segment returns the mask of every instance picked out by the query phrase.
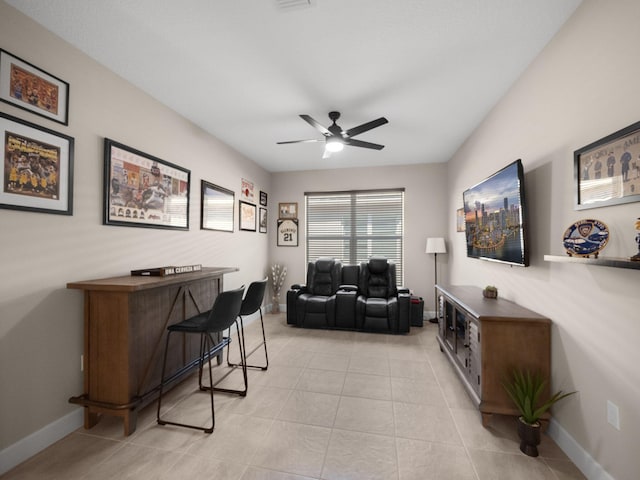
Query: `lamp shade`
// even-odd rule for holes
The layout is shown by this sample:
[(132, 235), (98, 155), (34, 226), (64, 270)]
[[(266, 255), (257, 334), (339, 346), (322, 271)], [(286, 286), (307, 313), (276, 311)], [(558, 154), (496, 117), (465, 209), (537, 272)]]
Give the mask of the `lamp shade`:
[(446, 247), (444, 238), (440, 237), (432, 237), (427, 239), (426, 248), (425, 253), (431, 253), (435, 254), (440, 253), (446, 253)]

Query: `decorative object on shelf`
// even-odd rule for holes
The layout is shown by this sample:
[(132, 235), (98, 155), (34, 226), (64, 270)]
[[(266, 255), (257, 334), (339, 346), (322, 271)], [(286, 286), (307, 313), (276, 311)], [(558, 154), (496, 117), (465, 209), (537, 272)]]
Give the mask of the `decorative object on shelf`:
[(579, 210), (640, 201), (640, 121), (588, 145), (574, 152), (574, 176), (576, 180), (575, 209)]
[(498, 288), (492, 285), (488, 285), (483, 289), (482, 294), (483, 292), (483, 297), (490, 299), (497, 299), (498, 295)]
[(599, 253), (606, 245), (609, 239), (609, 232), (608, 228), (603, 222), (593, 219), (584, 219), (576, 222), (569, 227), (565, 232), (563, 236), (563, 245), (569, 256), (589, 257), (593, 254), (596, 259)]
[(256, 232), (256, 205), (252, 204), (239, 200), (240, 225), (239, 228), (240, 230)]
[(267, 209), (261, 207), (259, 210), (259, 232), (262, 233), (267, 233)]
[(277, 219), (277, 246), (289, 246), (298, 247), (298, 219)]
[(540, 404), (540, 397), (546, 385), (546, 381), (540, 373), (533, 374), (529, 371), (514, 370), (510, 379), (503, 381), (502, 385), (522, 415), (518, 419), (518, 433), (521, 441), (520, 450), (528, 456), (537, 457), (538, 453), (537, 446), (540, 442), (540, 419), (542, 415), (560, 400), (577, 392), (565, 393), (559, 391), (554, 394), (544, 403)]
[(284, 219), (298, 219), (297, 210), (297, 202), (289, 202), (287, 203), (279, 203), (279, 217), (277, 218)]
[(194, 264), (196, 265), (174, 266), (158, 267), (136, 270), (131, 270), (131, 276), (166, 276), (180, 274), (198, 272), (203, 270), (201, 264)]
[(103, 224), (107, 225), (189, 230), (189, 211), (190, 171), (181, 167), (106, 138), (104, 144), (104, 211)]
[[(434, 286), (437, 285), (437, 254), (440, 253), (442, 254), (447, 253), (446, 246), (444, 238), (440, 237), (431, 237), (427, 239), (425, 253), (434, 253)], [(437, 314), (437, 298), (434, 292), (434, 317), (429, 319), (429, 323), (438, 323)]]
[(206, 230), (213, 230), (230, 232), (234, 232), (234, 215), (235, 193), (225, 188), (215, 185), (204, 180), (201, 180), (201, 229)]
[(69, 84), (37, 67), (15, 56), (0, 48), (0, 101), (4, 102), (68, 126)]
[(0, 137), (3, 143), (0, 155), (4, 168), (0, 170), (2, 177), (0, 184), (0, 208), (55, 214), (72, 215), (73, 197), (73, 172), (74, 138), (53, 131), (0, 112)]
[(262, 191), (260, 191), (260, 205), (267, 207), (267, 202), (268, 196), (266, 192)]
[(640, 216), (635, 223), (635, 228), (638, 232), (636, 235), (635, 240), (638, 246), (638, 253), (630, 258), (631, 261), (640, 261)]
[(271, 281), (273, 300), (272, 309), (272, 313), (280, 313), (279, 301), (282, 287), (284, 283), (287, 273), (287, 267), (279, 264), (274, 264), (271, 268)]
[(241, 198), (250, 202), (254, 202), (254, 184), (250, 181), (243, 178), (241, 180)]

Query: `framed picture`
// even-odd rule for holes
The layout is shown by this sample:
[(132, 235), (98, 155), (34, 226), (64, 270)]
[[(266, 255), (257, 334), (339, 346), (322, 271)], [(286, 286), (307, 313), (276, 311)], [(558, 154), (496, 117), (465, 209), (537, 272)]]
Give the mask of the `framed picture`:
[(266, 192), (260, 191), (260, 205), (265, 206), (267, 206), (267, 194)]
[(465, 232), (465, 219), (464, 208), (458, 208), (456, 212), (456, 231), (459, 232)]
[(231, 232), (234, 232), (234, 215), (235, 195), (233, 191), (226, 189), (201, 179), (201, 229)]
[(254, 184), (248, 180), (241, 178), (241, 198), (248, 201), (253, 202), (254, 200)]
[(261, 207), (259, 210), (259, 232), (262, 233), (267, 233), (267, 209)]
[(68, 83), (21, 59), (0, 48), (0, 100), (62, 124), (68, 125), (69, 85)]
[(256, 205), (252, 204), (239, 200), (240, 224), (240, 230), (251, 231), (256, 231)]
[(2, 154), (2, 180), (0, 184), (0, 208), (66, 215), (72, 215), (73, 197), (73, 170), (74, 138), (8, 115), (0, 112), (0, 133), (3, 143)]
[(104, 224), (108, 225), (188, 230), (189, 226), (190, 171), (161, 159), (109, 139), (105, 137), (104, 148)]
[(298, 215), (297, 203), (279, 203), (279, 219), (297, 219)]
[(574, 152), (574, 177), (576, 186), (575, 201), (575, 209), (579, 210), (640, 201), (640, 121), (586, 146)]
[(277, 236), (277, 246), (291, 246), (298, 247), (298, 219), (278, 219), (277, 224), (278, 235)]

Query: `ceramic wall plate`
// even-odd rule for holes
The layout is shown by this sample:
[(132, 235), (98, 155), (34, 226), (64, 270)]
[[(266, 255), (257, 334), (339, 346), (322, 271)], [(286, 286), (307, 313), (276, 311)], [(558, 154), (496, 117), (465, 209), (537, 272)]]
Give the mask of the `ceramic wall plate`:
[(609, 238), (609, 232), (608, 228), (603, 222), (593, 219), (584, 219), (576, 222), (569, 227), (565, 232), (563, 238), (563, 245), (569, 255), (574, 256), (588, 256), (593, 255), (597, 257), (598, 253), (606, 246)]

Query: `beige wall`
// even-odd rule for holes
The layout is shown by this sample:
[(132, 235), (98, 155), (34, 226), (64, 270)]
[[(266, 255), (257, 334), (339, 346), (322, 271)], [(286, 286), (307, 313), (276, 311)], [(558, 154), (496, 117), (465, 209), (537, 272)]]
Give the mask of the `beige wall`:
[[(238, 200), (241, 177), (252, 180), (258, 190), (270, 191), (270, 177), (267, 172), (221, 143), (29, 20), (0, 1), (0, 45), (5, 49), (70, 83), (70, 121), (67, 127), (1, 103), (0, 111), (75, 137), (75, 152), (73, 216), (65, 216), (0, 209), (0, 264), (2, 268), (0, 301), (0, 451), (78, 408), (66, 402), (70, 396), (82, 393), (82, 376), (80, 370), (83, 336), (83, 300), (81, 291), (65, 289), (66, 282), (127, 274), (132, 268), (199, 263), (208, 266), (237, 266), (241, 271), (225, 276), (225, 288), (234, 287), (263, 276), (267, 265), (268, 235), (238, 231), (227, 233), (200, 230), (200, 180), (204, 179), (235, 191)], [(189, 232), (102, 225), (103, 167), (103, 140), (105, 136), (191, 170), (190, 227)]]
[[(611, 240), (602, 255), (627, 257), (636, 253), (634, 222), (640, 216), (639, 203), (578, 211), (573, 209), (573, 151), (640, 120), (640, 97), (638, 93), (640, 28), (640, 3), (635, 0), (617, 0), (609, 2), (586, 0), (565, 26), (449, 163), (450, 177), (448, 193), (450, 212), (461, 206), (462, 191), (517, 158), (523, 159), (529, 211), (532, 254), (530, 268), (511, 267), (465, 258), (464, 235), (455, 233), (455, 224), (449, 224), (449, 235), (453, 240), (453, 253), (449, 255), (451, 281), (456, 284), (497, 285), (502, 295), (553, 319), (552, 357), (554, 389), (578, 390), (579, 394), (563, 401), (553, 412), (560, 427), (617, 480), (636, 479), (640, 470), (638, 447), (640, 439), (640, 381), (638, 340), (640, 336), (640, 271), (544, 262), (544, 254), (564, 255), (561, 239), (566, 228), (580, 218), (595, 218), (607, 223), (611, 232)], [(607, 399), (620, 407), (621, 430), (616, 430), (607, 423)]]
[[(445, 236), (449, 213), (445, 207), (446, 191), (446, 163), (433, 165), (412, 165), (406, 166), (325, 170), (298, 172), (276, 173), (272, 174), (272, 183), (274, 194), (272, 210), (276, 214), (275, 206), (280, 202), (297, 202), (300, 210), (299, 219), (299, 247), (277, 247), (275, 239), (271, 242), (269, 256), (272, 263), (280, 263), (287, 266), (289, 272), (285, 285), (305, 282), (306, 271), (305, 256), (305, 225), (304, 192), (311, 191), (341, 191), (348, 190), (405, 187), (405, 241), (404, 245), (405, 265), (404, 285), (425, 298), (425, 310), (433, 310), (433, 296), (434, 270), (433, 255), (425, 254), (426, 239), (430, 236)], [(440, 279), (446, 276), (447, 255), (441, 255), (438, 259)], [(283, 295), (279, 303), (286, 303)]]

